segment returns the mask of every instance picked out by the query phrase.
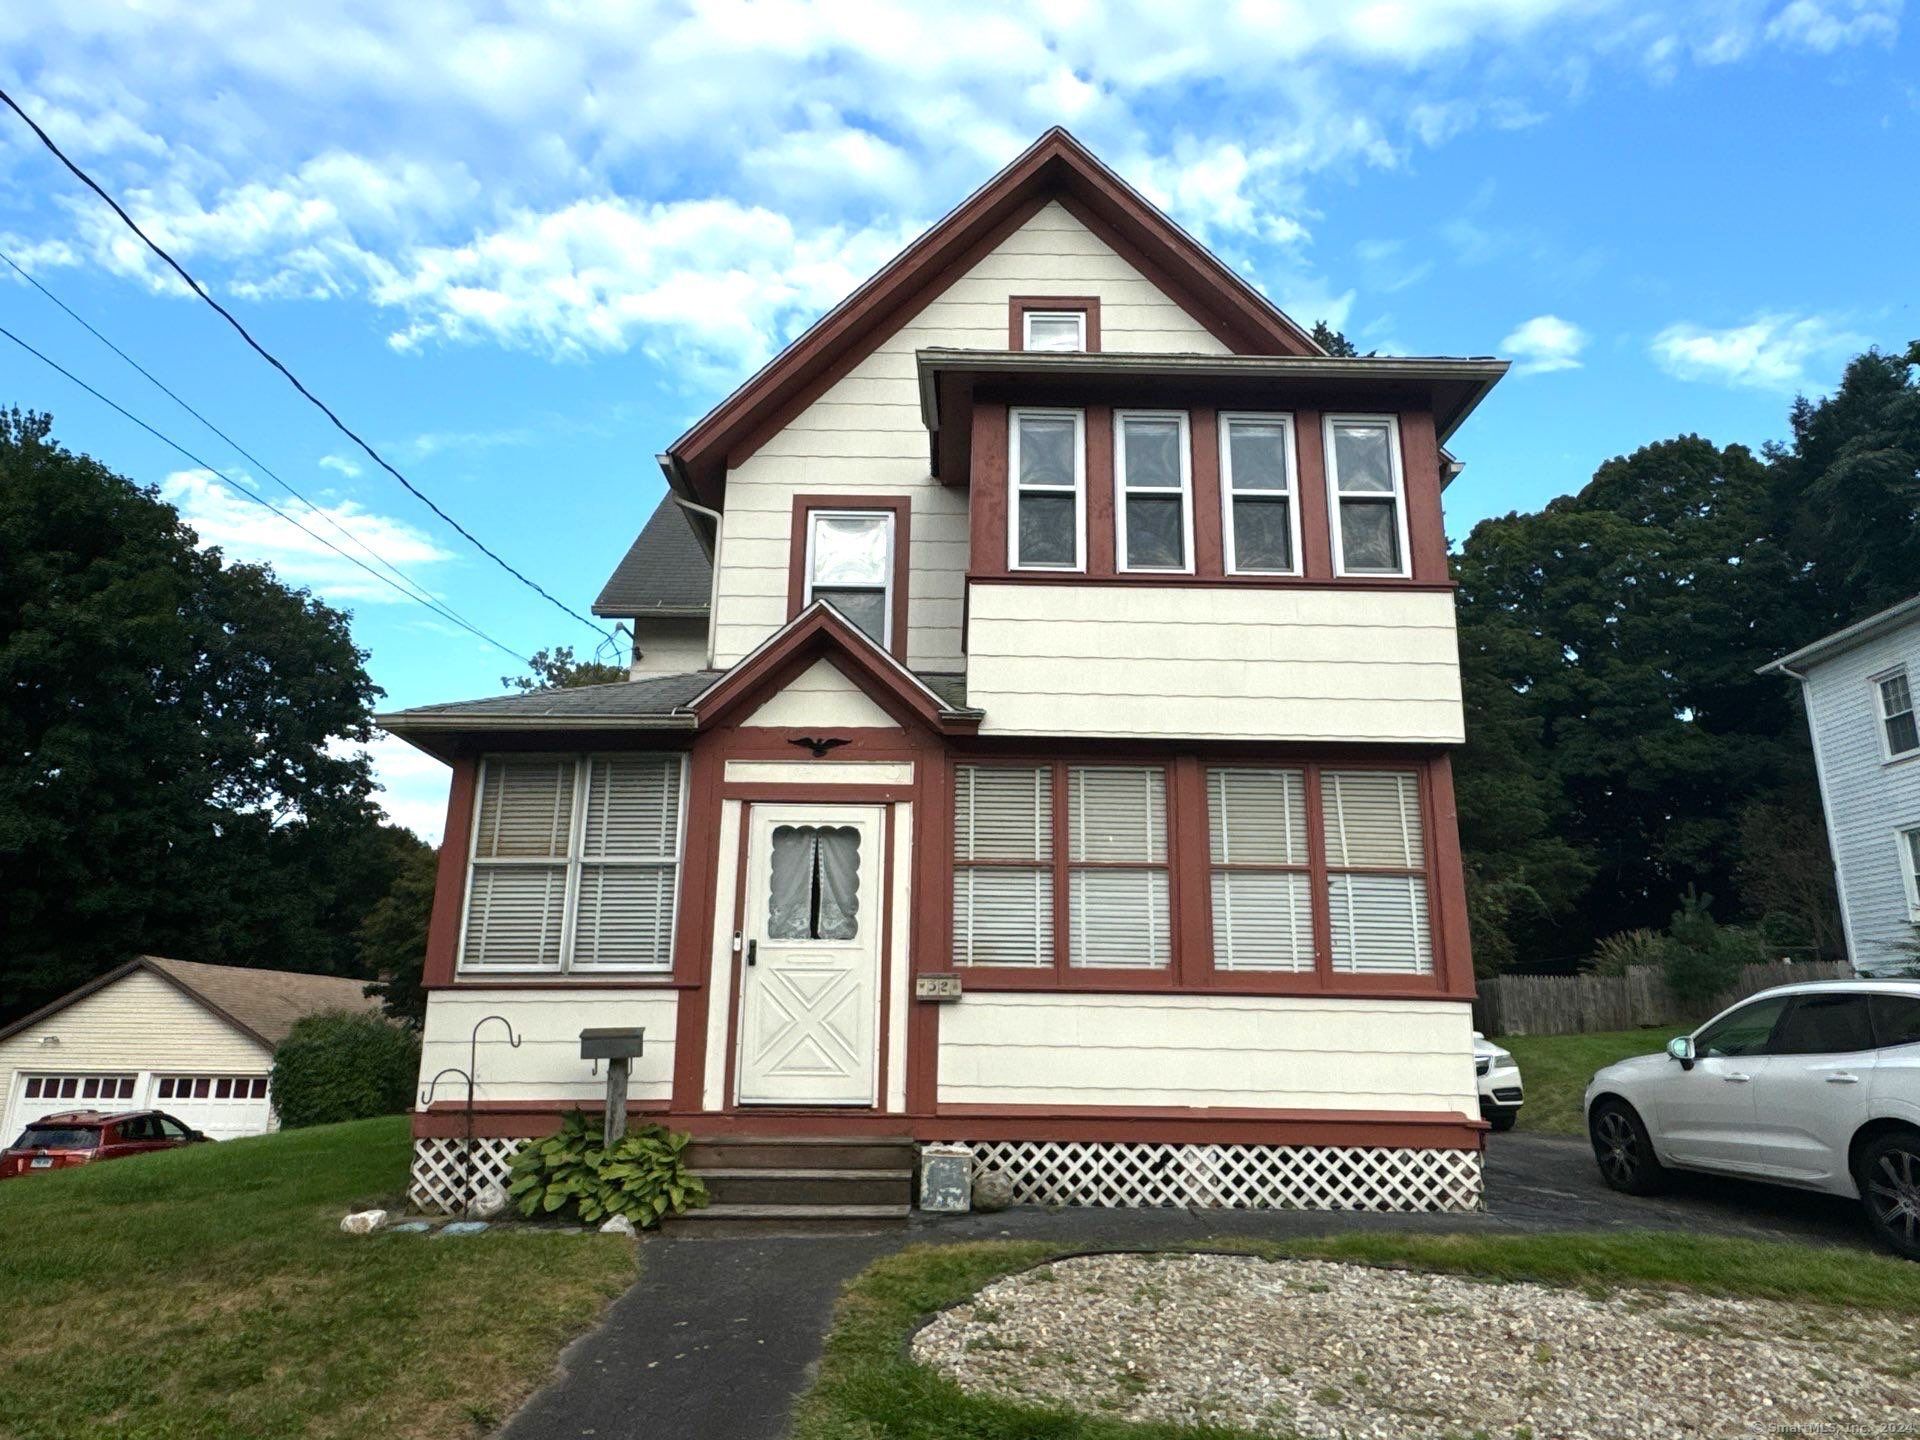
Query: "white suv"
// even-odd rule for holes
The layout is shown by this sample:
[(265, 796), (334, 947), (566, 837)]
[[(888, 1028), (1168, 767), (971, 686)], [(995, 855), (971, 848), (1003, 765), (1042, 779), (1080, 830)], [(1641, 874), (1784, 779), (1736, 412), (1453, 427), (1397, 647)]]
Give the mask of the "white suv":
[(1730, 1174), (1860, 1198), (1875, 1235), (1900, 1254), (1920, 1260), (1920, 981), (1839, 981), (1790, 985), (1762, 992), (1728, 1009), (1689, 1036), (1674, 1038), (1664, 1054), (1629, 1059), (1598, 1071), (1586, 1091), (1585, 1106), (1592, 1145), (1605, 1183), (1628, 1194), (1653, 1194), (1663, 1186), (1667, 1166)]

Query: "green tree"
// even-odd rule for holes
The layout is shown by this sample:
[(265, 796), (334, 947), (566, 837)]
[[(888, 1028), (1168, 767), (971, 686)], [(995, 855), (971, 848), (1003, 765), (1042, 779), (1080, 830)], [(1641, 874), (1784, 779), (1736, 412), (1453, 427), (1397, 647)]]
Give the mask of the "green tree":
[(377, 977), (367, 988), (367, 994), (379, 996), (387, 1016), (418, 1028), (425, 1023), (426, 997), (423, 982), (424, 958), (437, 875), (438, 852), (423, 846), (405, 858), (387, 893), (373, 906), (357, 930), (362, 973)]
[(1315, 322), (1310, 333), (1312, 338), (1328, 355), (1338, 357), (1358, 357), (1360, 353), (1357, 348), (1343, 333), (1322, 318)]
[(572, 646), (538, 650), (529, 660), (531, 675), (501, 677), (502, 686), (527, 693), (558, 688), (567, 688), (623, 681), (629, 677), (624, 667), (595, 660), (576, 660)]
[(6, 957), (0, 969), (0, 1020), (50, 999), (139, 952), (342, 974), (358, 973), (354, 933), (371, 901), (387, 891), (398, 856), (420, 842), (379, 822), (367, 762), (351, 745), (369, 739), (373, 687), (341, 613), (278, 582), (267, 568), (226, 561), (154, 494), (54, 442), (48, 416), (0, 411), (0, 904), (6, 916)]

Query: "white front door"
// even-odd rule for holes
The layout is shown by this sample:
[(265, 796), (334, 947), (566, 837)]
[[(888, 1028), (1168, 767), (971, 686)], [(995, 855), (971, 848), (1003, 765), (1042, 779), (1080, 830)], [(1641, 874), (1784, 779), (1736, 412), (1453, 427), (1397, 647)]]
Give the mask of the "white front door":
[(754, 804), (749, 815), (748, 872), (741, 929), (737, 1096), (741, 1104), (868, 1105), (876, 1103), (882, 918), (882, 809), (876, 806)]

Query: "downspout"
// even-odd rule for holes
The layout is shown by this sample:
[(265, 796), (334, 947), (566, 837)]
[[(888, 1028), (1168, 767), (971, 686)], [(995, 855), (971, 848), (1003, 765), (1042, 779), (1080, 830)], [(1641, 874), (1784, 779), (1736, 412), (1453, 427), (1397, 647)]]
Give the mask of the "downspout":
[(717, 616), (717, 597), (722, 555), (723, 535), (723, 517), (721, 513), (684, 497), (678, 491), (675, 481), (683, 476), (677, 458), (669, 453), (663, 453), (656, 458), (667, 480), (669, 497), (684, 510), (702, 515), (713, 522), (714, 546), (709, 588), (709, 613), (706, 649), (706, 669), (715, 669), (715, 627)]

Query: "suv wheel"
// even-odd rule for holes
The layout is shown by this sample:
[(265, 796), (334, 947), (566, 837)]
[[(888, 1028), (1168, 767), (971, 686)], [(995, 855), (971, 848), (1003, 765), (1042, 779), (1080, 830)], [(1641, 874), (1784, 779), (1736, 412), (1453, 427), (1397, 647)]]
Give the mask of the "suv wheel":
[(1906, 1258), (1920, 1260), (1920, 1132), (1897, 1132), (1879, 1137), (1869, 1144), (1861, 1158), (1859, 1181), (1863, 1204), (1872, 1230), (1885, 1245)]
[(1589, 1118), (1590, 1139), (1603, 1180), (1611, 1188), (1631, 1195), (1646, 1196), (1658, 1193), (1666, 1188), (1667, 1172), (1656, 1156), (1644, 1126), (1631, 1106), (1617, 1099), (1604, 1099), (1594, 1106)]
[(1498, 1132), (1512, 1131), (1517, 1121), (1518, 1109), (1509, 1107), (1496, 1107), (1485, 1112), (1484, 1117), (1493, 1131)]

